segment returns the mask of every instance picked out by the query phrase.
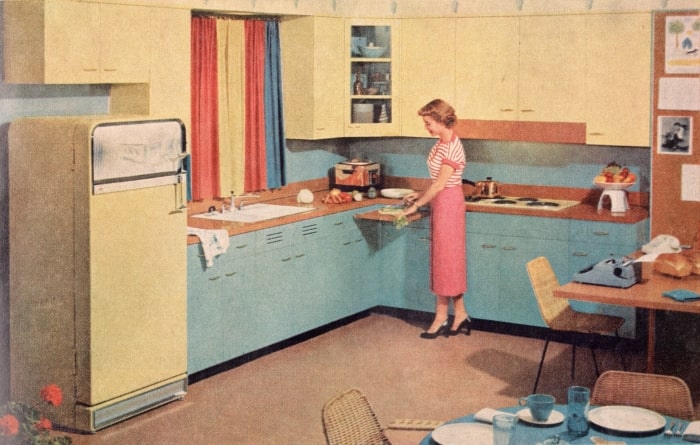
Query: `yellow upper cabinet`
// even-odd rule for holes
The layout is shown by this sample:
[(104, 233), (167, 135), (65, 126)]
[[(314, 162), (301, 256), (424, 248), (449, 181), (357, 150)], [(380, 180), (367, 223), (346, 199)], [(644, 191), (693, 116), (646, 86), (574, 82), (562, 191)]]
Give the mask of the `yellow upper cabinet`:
[(586, 49), (587, 80), (586, 85), (587, 110), (586, 117), (587, 128), (586, 143), (594, 145), (611, 145), (648, 147), (650, 143), (651, 65), (651, 14), (644, 13), (634, 14), (617, 14), (591, 15), (586, 17), (587, 44)]
[(456, 98), (454, 106), (460, 118), (482, 120), (518, 120), (518, 99), (519, 19), (515, 17), (495, 17), (491, 18), (461, 18), (456, 20), (455, 94)]
[(118, 83), (147, 82), (149, 78), (149, 9), (145, 7), (109, 4), (65, 1), (32, 0), (19, 2), (4, 2), (4, 52), (5, 82), (12, 83), (79, 84), (86, 83)]
[(530, 17), (508, 17), (466, 18), (457, 20), (456, 77), (457, 108), (461, 117), (470, 119), (554, 122), (583, 122), (584, 92), (583, 88), (584, 58), (583, 16), (534, 16)]
[(436, 98), (442, 98), (454, 106), (455, 94), (455, 60), (452, 56), (455, 52), (455, 19), (444, 19), (430, 18), (428, 19), (406, 19), (401, 22), (402, 39), (400, 45), (401, 66), (402, 66), (400, 79), (402, 92), (400, 99), (401, 131), (401, 136), (425, 137), (429, 136), (424, 127), (422, 119), (417, 115), (417, 111), (424, 105)]
[(340, 18), (314, 17), (306, 17), (282, 21), (280, 25), (281, 44), (286, 137), (293, 139), (318, 139), (344, 137), (344, 117), (343, 106), (347, 84), (345, 73), (345, 54), (342, 49), (345, 38), (345, 21)]
[(583, 56), (585, 48), (585, 17), (581, 15), (569, 16), (530, 16), (520, 18), (520, 74), (518, 107), (521, 121), (553, 122), (585, 122), (585, 60)]
[(400, 71), (399, 20), (390, 19), (382, 20), (354, 20), (346, 20), (346, 35), (343, 53), (346, 57), (345, 80), (345, 136), (399, 136), (401, 123), (399, 97)]

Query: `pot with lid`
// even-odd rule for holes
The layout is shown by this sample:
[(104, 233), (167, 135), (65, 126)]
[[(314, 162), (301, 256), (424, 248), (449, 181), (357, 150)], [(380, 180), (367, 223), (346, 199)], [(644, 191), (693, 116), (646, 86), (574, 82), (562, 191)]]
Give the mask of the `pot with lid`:
[(480, 181), (475, 182), (475, 195), (480, 197), (489, 198), (493, 198), (499, 195), (498, 187), (498, 183), (492, 180), (492, 177), (487, 177), (486, 180)]

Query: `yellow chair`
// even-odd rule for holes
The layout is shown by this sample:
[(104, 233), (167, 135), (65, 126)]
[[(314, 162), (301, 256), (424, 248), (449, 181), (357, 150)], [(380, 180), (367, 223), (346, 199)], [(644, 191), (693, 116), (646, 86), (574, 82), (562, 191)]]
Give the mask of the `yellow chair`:
[[(595, 355), (595, 334), (612, 335), (618, 336), (617, 331), (624, 322), (623, 318), (615, 316), (588, 313), (575, 311), (566, 299), (554, 297), (553, 292), (560, 284), (547, 258), (539, 257), (527, 263), (527, 269), (533, 291), (537, 300), (541, 315), (548, 328), (534, 386), (532, 393), (536, 393), (547, 349), (553, 332), (575, 332), (590, 335), (592, 339), (590, 348), (597, 376), (600, 375)], [(572, 340), (571, 379), (575, 377), (575, 358), (576, 344)], [(623, 368), (626, 366), (622, 360)]]
[[(359, 389), (351, 388), (330, 399), (324, 406), (322, 410), (322, 419), (327, 445), (352, 445), (356, 444), (369, 445), (391, 445), (367, 398)], [(405, 419), (396, 421), (385, 429), (432, 430), (443, 423), (442, 422), (429, 420)]]
[(686, 383), (680, 378), (673, 376), (623, 371), (606, 371), (597, 378), (591, 396), (591, 405), (622, 405), (646, 408), (668, 416), (689, 420), (694, 420), (694, 407), (690, 390)]

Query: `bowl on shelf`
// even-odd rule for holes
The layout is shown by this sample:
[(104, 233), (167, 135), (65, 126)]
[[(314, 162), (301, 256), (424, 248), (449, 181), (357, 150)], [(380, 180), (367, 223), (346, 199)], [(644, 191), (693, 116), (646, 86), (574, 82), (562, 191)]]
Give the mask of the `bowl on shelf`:
[(361, 46), (360, 51), (363, 57), (372, 58), (377, 58), (381, 57), (384, 53), (386, 48), (385, 47), (371, 46)]
[(375, 95), (379, 92), (378, 88), (372, 87), (366, 89), (366, 94), (369, 95)]
[(618, 183), (612, 182), (598, 182), (594, 181), (594, 184), (598, 187), (605, 190), (625, 190), (633, 186), (637, 182), (624, 183), (616, 182)]

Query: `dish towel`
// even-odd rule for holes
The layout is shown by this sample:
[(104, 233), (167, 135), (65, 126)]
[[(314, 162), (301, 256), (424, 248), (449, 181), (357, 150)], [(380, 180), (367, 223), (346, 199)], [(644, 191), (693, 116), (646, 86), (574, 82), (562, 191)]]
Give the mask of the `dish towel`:
[(675, 289), (675, 290), (663, 292), (662, 295), (673, 299), (680, 302), (687, 302), (691, 301), (700, 300), (700, 294), (694, 292), (689, 290), (683, 289)]
[(513, 415), (512, 413), (508, 413), (503, 411), (496, 410), (491, 408), (484, 408), (476, 412), (474, 416), (475, 420), (487, 423), (493, 423), (493, 416), (500, 414)]
[(187, 227), (187, 234), (199, 237), (205, 258), (207, 267), (212, 267), (214, 264), (214, 258), (219, 255), (226, 253), (229, 246), (229, 236), (227, 230), (209, 230)]

